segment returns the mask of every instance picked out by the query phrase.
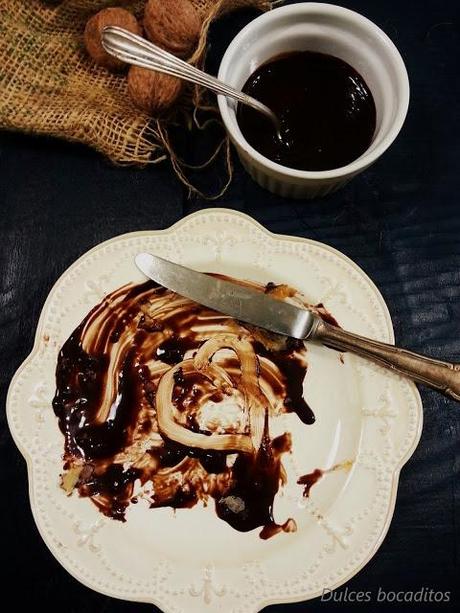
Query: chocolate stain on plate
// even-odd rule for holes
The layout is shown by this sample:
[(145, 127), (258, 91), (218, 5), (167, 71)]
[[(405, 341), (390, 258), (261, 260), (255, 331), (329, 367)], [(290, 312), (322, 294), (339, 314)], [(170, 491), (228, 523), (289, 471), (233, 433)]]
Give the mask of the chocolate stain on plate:
[[(289, 517), (279, 524), (274, 521), (274, 498), (286, 479), (282, 457), (291, 450), (291, 435), (287, 432), (275, 438), (270, 436), (270, 420), (283, 413), (295, 413), (303, 424), (314, 424), (314, 414), (303, 398), (303, 381), (308, 368), (304, 343), (267, 333), (236, 321), (148, 281), (138, 285), (127, 285), (111, 293), (89, 313), (64, 344), (59, 354), (56, 372), (56, 390), (53, 407), (65, 440), (62, 486), (68, 494), (75, 490), (83, 497), (89, 497), (102, 513), (114, 519), (124, 521), (127, 507), (143, 499), (152, 507), (191, 508), (199, 502), (214, 504), (217, 515), (235, 529), (244, 532), (261, 527), (260, 537), (266, 539), (280, 532), (296, 531), (295, 521)], [(246, 282), (254, 288), (272, 293), (275, 298), (284, 299), (287, 294), (297, 295), (292, 288), (271, 284), (265, 287)], [(330, 321), (330, 316), (321, 304), (318, 314)]]

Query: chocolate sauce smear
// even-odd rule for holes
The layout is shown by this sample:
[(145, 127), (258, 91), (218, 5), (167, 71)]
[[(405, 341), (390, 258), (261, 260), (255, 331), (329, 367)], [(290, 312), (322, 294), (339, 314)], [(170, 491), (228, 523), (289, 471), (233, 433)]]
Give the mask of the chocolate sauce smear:
[[(218, 516), (240, 532), (262, 527), (261, 538), (267, 538), (282, 531), (291, 532), (296, 529), (294, 520), (288, 518), (282, 525), (274, 521), (273, 507), (276, 494), (286, 478), (281, 457), (291, 449), (290, 433), (271, 439), (270, 420), (285, 412), (295, 412), (304, 424), (314, 423), (314, 415), (303, 398), (302, 385), (307, 370), (306, 349), (302, 343), (276, 336), (240, 323), (180, 296), (149, 281), (139, 285), (128, 285), (111, 293), (85, 317), (62, 347), (58, 359), (53, 407), (65, 440), (64, 467), (62, 486), (68, 494), (77, 489), (80, 496), (89, 497), (103, 514), (124, 522), (127, 507), (144, 498), (151, 507), (189, 508), (213, 499)], [(291, 288), (271, 284), (264, 289), (280, 299), (297, 295)], [(327, 316), (322, 307), (317, 313)], [(263, 287), (249, 284), (262, 292)]]

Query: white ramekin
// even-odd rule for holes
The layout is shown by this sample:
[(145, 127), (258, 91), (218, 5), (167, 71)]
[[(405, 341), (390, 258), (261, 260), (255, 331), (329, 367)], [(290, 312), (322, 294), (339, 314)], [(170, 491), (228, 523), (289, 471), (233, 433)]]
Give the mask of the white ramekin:
[(377, 114), (376, 128), (372, 143), (365, 153), (351, 163), (343, 167), (326, 171), (304, 171), (287, 168), (268, 159), (254, 149), (244, 138), (237, 123), (235, 102), (223, 96), (219, 96), (218, 103), (225, 126), (243, 164), (255, 181), (265, 188), (284, 197), (311, 198), (322, 196), (339, 188), (375, 161), (392, 143), (401, 129), (407, 113), (409, 98), (409, 83), (405, 65), (396, 47), (383, 31), (368, 19), (352, 11), (335, 5), (306, 2), (277, 8), (262, 15), (250, 23), (234, 38), (223, 57), (218, 75), (221, 80), (237, 88), (242, 88), (250, 74), (260, 65), (280, 53), (297, 50), (312, 50), (337, 56), (352, 65), (364, 78), (372, 92), (375, 101)]

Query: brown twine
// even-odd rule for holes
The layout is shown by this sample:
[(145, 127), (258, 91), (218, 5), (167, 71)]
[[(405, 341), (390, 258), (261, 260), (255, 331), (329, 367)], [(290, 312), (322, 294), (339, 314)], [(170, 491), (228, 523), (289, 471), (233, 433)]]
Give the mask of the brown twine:
[[(174, 151), (168, 131), (168, 121), (154, 120), (134, 106), (129, 98), (125, 76), (112, 74), (94, 64), (88, 57), (83, 46), (82, 37), (87, 18), (105, 6), (122, 6), (135, 12), (138, 17), (142, 16), (145, 0), (65, 0), (56, 6), (37, 0), (2, 0), (0, 9), (0, 128), (55, 136), (89, 145), (104, 154), (117, 165), (133, 164), (144, 165), (169, 159), (178, 178), (193, 192), (209, 199), (220, 198), (232, 180), (232, 165), (228, 138), (224, 136), (207, 162), (193, 166), (180, 159)], [(204, 21), (198, 46), (189, 62), (203, 67), (205, 56), (208, 30), (214, 19), (237, 8), (252, 7), (267, 10), (272, 3), (268, 0), (190, 0)], [(181, 117), (186, 130), (193, 126), (202, 131), (213, 122), (220, 122), (216, 107), (199, 88), (193, 88), (183, 99), (181, 108), (171, 122), (178, 122)], [(224, 152), (226, 177), (223, 188), (214, 196), (206, 195), (192, 185), (186, 175), (185, 169), (204, 169), (215, 161), (221, 151)], [(212, 115), (202, 123), (198, 120), (197, 111)]]

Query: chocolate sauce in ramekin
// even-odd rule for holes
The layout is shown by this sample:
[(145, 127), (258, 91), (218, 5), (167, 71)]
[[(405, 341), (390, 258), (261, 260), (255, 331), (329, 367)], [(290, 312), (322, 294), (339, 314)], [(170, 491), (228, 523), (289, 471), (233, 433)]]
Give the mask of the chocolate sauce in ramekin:
[(286, 53), (268, 61), (251, 74), (243, 88), (244, 92), (262, 102), (275, 112), (281, 123), (281, 139), (277, 136), (274, 124), (262, 114), (245, 105), (239, 104), (237, 118), (242, 134), (255, 149), (271, 160), (289, 168), (311, 171), (324, 171), (345, 166), (361, 156), (371, 144), (376, 125), (376, 110), (372, 93), (361, 75), (351, 66), (339, 58), (326, 54), (309, 51)]

